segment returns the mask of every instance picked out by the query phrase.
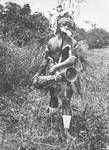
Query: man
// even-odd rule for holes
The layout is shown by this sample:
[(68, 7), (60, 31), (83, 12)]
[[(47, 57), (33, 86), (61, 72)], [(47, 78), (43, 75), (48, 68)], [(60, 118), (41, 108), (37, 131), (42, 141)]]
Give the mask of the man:
[[(42, 63), (39, 70), (34, 77), (33, 84), (38, 85), (39, 81), (40, 78), (43, 79), (47, 77), (49, 78), (50, 76), (51, 80), (49, 81), (53, 81), (52, 87), (51, 85), (50, 87), (48, 83), (47, 85), (48, 89), (49, 89), (51, 98), (50, 99), (49, 107), (49, 111), (54, 112), (57, 110), (59, 104), (59, 100), (61, 100), (62, 106), (62, 114), (64, 126), (65, 129), (68, 130), (70, 125), (71, 115), (70, 103), (72, 96), (73, 92), (72, 85), (71, 86), (72, 78), (70, 82), (70, 75), (68, 71), (68, 76), (69, 80), (66, 79), (66, 74), (64, 77), (62, 72), (62, 74), (61, 75), (60, 71), (62, 68), (66, 68), (71, 66), (75, 66), (75, 65), (77, 61), (77, 54), (78, 44), (74, 38), (76, 30), (76, 26), (71, 16), (67, 13), (66, 12), (63, 16), (59, 16), (57, 19), (57, 27), (55, 35), (49, 40), (47, 44), (45, 58)], [(76, 74), (73, 82), (77, 79), (77, 72), (75, 68), (74, 70)], [(46, 84), (44, 85), (39, 84), (40, 87), (46, 87)]]

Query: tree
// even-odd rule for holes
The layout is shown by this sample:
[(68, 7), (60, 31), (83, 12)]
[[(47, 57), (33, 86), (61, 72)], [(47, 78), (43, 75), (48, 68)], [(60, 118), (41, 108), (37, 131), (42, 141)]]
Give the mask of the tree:
[(26, 4), (22, 7), (15, 3), (9, 2), (7, 3), (6, 3), (5, 7), (3, 7), (1, 6), (0, 18), (1, 18), (0, 22), (1, 24), (0, 29), (2, 38), (3, 38), (10, 41), (15, 43), (16, 44), (21, 47), (22, 46), (29, 44), (31, 41), (35, 39), (42, 43), (43, 42), (49, 37), (50, 33), (50, 25), (48, 20), (41, 12), (35, 13), (32, 16), (31, 14), (31, 10), (29, 4)]

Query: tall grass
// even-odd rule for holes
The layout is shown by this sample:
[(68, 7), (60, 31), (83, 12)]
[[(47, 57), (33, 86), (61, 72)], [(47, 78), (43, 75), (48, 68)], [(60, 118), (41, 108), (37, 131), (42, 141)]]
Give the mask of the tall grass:
[[(46, 111), (49, 101), (49, 91), (35, 89), (33, 88), (29, 89), (28, 87), (21, 84), (18, 84), (11, 94), (7, 93), (1, 95), (0, 100), (1, 104), (0, 107), (1, 111), (0, 115), (1, 139), (0, 141), (2, 149), (6, 150), (7, 148), (11, 150), (21, 149), (21, 147), (26, 148), (30, 150), (37, 149), (41, 150), (56, 149), (69, 149), (69, 150), (74, 148), (80, 150), (90, 149), (91, 150), (99, 150), (105, 148), (107, 143), (108, 127), (109, 113), (108, 115), (109, 81), (109, 55), (105, 55), (104, 51), (95, 50), (87, 51), (89, 65), (84, 73), (80, 74), (82, 91), (84, 97), (83, 102), (76, 92), (75, 92), (72, 98), (71, 104), (72, 110), (72, 119), (69, 131), (72, 137), (71, 141), (67, 143), (65, 138), (62, 119), (60, 113), (50, 117)], [(11, 63), (15, 66), (15, 61), (18, 68), (17, 73), (13, 72), (19, 77), (19, 83), (24, 79), (20, 71), (23, 69), (27, 76), (29, 74), (33, 75), (37, 69), (31, 70), (37, 65), (38, 67), (43, 56), (43, 48), (36, 51), (34, 45), (31, 49), (25, 48), (17, 48), (12, 45), (8, 45), (7, 51), (10, 52), (11, 59)], [(73, 111), (73, 106), (79, 107), (77, 111)], [(11, 51), (14, 53), (11, 56)], [(6, 45), (3, 47), (7, 47)], [(9, 63), (6, 64), (9, 65)]]

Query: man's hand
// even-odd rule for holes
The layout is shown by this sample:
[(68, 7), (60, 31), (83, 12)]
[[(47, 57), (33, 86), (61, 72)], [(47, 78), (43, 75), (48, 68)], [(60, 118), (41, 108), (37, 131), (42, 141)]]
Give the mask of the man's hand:
[(39, 74), (37, 73), (33, 76), (32, 80), (33, 84), (36, 84)]
[(50, 70), (50, 74), (54, 74), (56, 70), (55, 64), (54, 66), (52, 66)]
[(56, 74), (55, 76), (54, 74), (55, 80), (55, 81), (59, 81), (63, 78), (62, 77), (60, 74)]

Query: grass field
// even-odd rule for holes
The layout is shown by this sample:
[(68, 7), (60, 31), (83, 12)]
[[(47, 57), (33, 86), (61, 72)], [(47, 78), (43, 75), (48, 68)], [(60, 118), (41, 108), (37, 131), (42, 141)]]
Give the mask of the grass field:
[[(81, 75), (81, 83), (82, 91), (84, 95), (84, 100), (82, 101), (79, 96), (75, 94), (72, 98), (71, 104), (73, 107), (74, 103), (80, 110), (73, 116), (71, 124), (70, 132), (73, 137), (74, 135), (78, 137), (75, 145), (79, 145), (78, 143), (84, 142), (86, 139), (86, 145), (84, 144), (75, 149), (82, 150), (88, 150), (88, 146), (90, 150), (100, 150), (107, 146), (107, 142), (109, 144), (107, 140), (107, 135), (109, 136), (107, 129), (108, 128), (109, 114), (109, 48), (102, 49), (96, 49), (87, 51), (89, 66), (87, 67), (86, 72)], [(16, 124), (17, 128), (12, 124), (8, 125), (9, 130), (14, 132), (8, 133), (3, 137), (2, 130), (0, 130), (2, 135), (0, 137), (1, 141), (1, 145), (0, 150), (16, 150), (22, 144), (33, 148), (27, 150), (30, 150), (68, 150), (72, 150), (73, 147), (70, 144), (70, 147), (66, 147), (67, 143), (63, 137), (62, 121), (59, 115), (52, 118), (46, 113), (46, 108), (49, 102), (49, 93), (46, 93), (43, 89), (42, 91), (34, 89), (31, 92), (27, 89), (23, 89), (27, 98), (26, 102), (22, 106), (18, 107), (15, 104), (15, 112), (11, 112), (16, 115), (19, 120), (18, 125)], [(80, 135), (81, 130), (85, 135), (81, 139)], [(21, 93), (22, 91), (18, 92)], [(28, 149), (23, 149), (26, 150)]]

